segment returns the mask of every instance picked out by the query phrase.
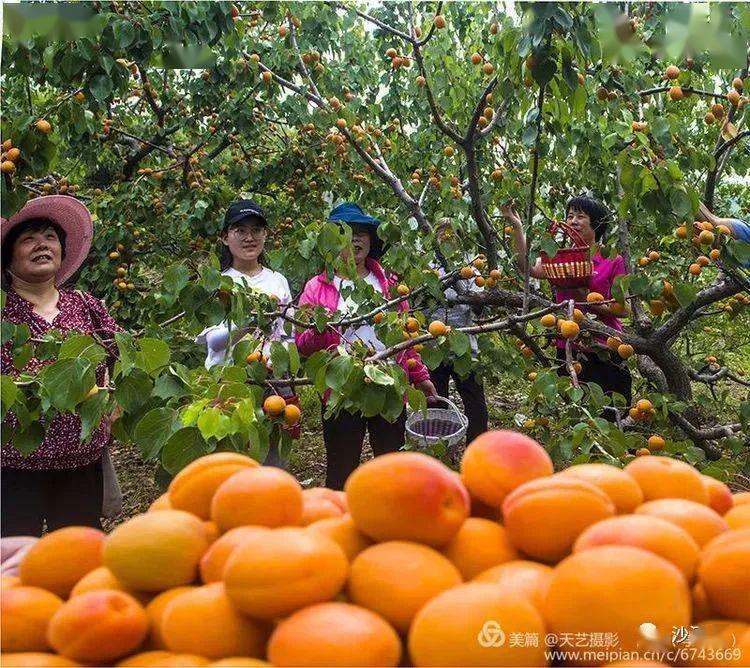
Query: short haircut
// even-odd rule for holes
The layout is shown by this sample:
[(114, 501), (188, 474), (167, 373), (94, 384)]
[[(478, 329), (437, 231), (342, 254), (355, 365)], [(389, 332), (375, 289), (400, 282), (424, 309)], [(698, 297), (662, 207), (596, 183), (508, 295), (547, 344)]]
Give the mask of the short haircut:
[(610, 220), (610, 212), (602, 203), (595, 199), (587, 196), (582, 195), (574, 197), (567, 203), (566, 210), (566, 217), (571, 210), (584, 212), (590, 217), (592, 229), (594, 230), (596, 241), (600, 241), (605, 234)]
[(53, 229), (57, 235), (61, 245), (61, 257), (64, 258), (66, 253), (66, 233), (59, 225), (49, 220), (41, 218), (34, 218), (23, 222), (12, 228), (3, 241), (1, 256), (4, 280), (10, 283), (10, 277), (7, 272), (12, 261), (13, 253), (13, 248), (17, 240), (24, 234), (30, 232), (34, 233), (43, 231), (49, 228)]

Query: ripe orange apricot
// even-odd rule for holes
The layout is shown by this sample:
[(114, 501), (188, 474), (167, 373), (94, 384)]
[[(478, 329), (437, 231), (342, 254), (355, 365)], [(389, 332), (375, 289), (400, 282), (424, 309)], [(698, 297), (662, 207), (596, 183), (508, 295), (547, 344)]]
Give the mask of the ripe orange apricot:
[(600, 303), (604, 302), (604, 296), (597, 292), (589, 292), (586, 297), (586, 301), (593, 304)]
[(559, 320), (560, 334), (565, 338), (569, 339), (573, 339), (577, 337), (580, 332), (580, 328), (577, 322), (568, 320)]
[(455, 473), (433, 457), (418, 452), (396, 452), (379, 456), (363, 464), (352, 473), (345, 484), (345, 489), (349, 511), (358, 529), (375, 541), (398, 540), (411, 540), (433, 546), (444, 545), (454, 536), (469, 513), (469, 494)]
[(164, 510), (136, 516), (115, 528), (107, 538), (104, 547), (104, 564), (125, 587), (141, 591), (156, 592), (191, 583), (196, 578), (199, 561), (210, 545), (206, 529), (196, 516), (180, 510)]
[[(528, 600), (508, 597), (494, 584), (487, 582), (471, 582), (450, 589), (433, 598), (417, 613), (408, 635), (409, 654), (414, 666), (546, 666), (543, 643), (534, 646), (508, 642), (498, 643), (497, 628), (506, 633), (511, 629), (544, 637), (545, 625), (540, 614)], [(494, 622), (489, 628), (487, 622)]]
[(632, 476), (641, 488), (646, 501), (663, 498), (682, 498), (692, 500), (705, 505), (708, 501), (708, 493), (700, 473), (687, 463), (665, 456), (650, 456), (636, 459), (624, 468), (625, 472)]
[(319, 531), (330, 538), (339, 545), (346, 555), (350, 562), (361, 552), (372, 544), (372, 541), (359, 531), (356, 527), (349, 513), (345, 515), (318, 520), (308, 525), (308, 529)]
[(103, 664), (120, 658), (134, 651), (146, 638), (148, 627), (146, 613), (136, 600), (123, 592), (102, 590), (89, 592), (73, 598), (63, 604), (53, 616), (48, 627), (48, 641), (57, 652), (73, 660)]
[(172, 481), (169, 488), (169, 499), (173, 508), (190, 512), (205, 520), (210, 519), (211, 500), (218, 487), (227, 479), (234, 474), (246, 468), (253, 468), (259, 466), (258, 462), (244, 455), (237, 453), (222, 452), (204, 456), (192, 462), (178, 473)]
[(498, 508), (509, 493), (523, 483), (535, 478), (552, 475), (554, 470), (551, 458), (543, 447), (533, 439), (517, 432), (507, 430), (487, 431), (473, 440), (466, 449), (462, 458), (460, 467), (462, 479), (471, 495), (491, 507)]
[(699, 547), (703, 547), (706, 543), (719, 534), (729, 529), (728, 522), (707, 505), (684, 499), (667, 498), (650, 501), (637, 508), (635, 513), (658, 517), (671, 522), (682, 528), (693, 537)]
[(199, 565), (201, 580), (206, 584), (222, 581), (225, 564), (234, 550), (248, 537), (268, 529), (264, 527), (254, 526), (242, 526), (230, 530), (217, 539), (202, 556)]
[(161, 633), (168, 650), (175, 652), (200, 655), (213, 659), (234, 655), (263, 656), (267, 634), (261, 624), (241, 614), (231, 605), (222, 582), (218, 582), (196, 588), (173, 598), (165, 607), (161, 621)]
[(709, 506), (719, 514), (723, 516), (729, 510), (734, 506), (734, 500), (731, 491), (727, 485), (711, 476), (703, 475), (703, 480), (706, 485), (709, 497)]
[(502, 505), (504, 525), (514, 546), (533, 559), (554, 564), (570, 553), (577, 537), (588, 527), (615, 514), (615, 504), (599, 487), (571, 476), (553, 476), (532, 480), (523, 484), (508, 495)]
[(622, 344), (617, 347), (617, 352), (620, 357), (624, 359), (627, 359), (633, 356), (635, 352), (633, 346), (629, 344)]
[(531, 561), (521, 560), (514, 560), (493, 567), (481, 573), (472, 580), (476, 582), (490, 582), (495, 584), (507, 598), (513, 599), (519, 598), (529, 600), (540, 612), (547, 592), (553, 571), (550, 566)]
[(562, 470), (558, 475), (565, 476), (571, 476), (589, 482), (600, 488), (604, 493), (608, 495), (614, 504), (618, 514), (632, 513), (636, 508), (643, 503), (643, 493), (635, 480), (621, 469), (608, 464), (598, 463), (586, 463), (572, 466)]
[(4, 591), (0, 600), (0, 620), (1, 630), (0, 637), (2, 652), (42, 652), (49, 649), (46, 634), (50, 619), (63, 604), (62, 599), (54, 594), (38, 587), (18, 586)]
[(89, 527), (70, 526), (50, 532), (32, 545), (21, 561), (19, 575), (24, 585), (40, 587), (56, 594), (62, 598), (66, 598), (76, 583), (90, 571), (102, 565), (102, 549), (106, 536), (102, 531)]
[(212, 668), (233, 668), (256, 667), (267, 666), (271, 668), (272, 664), (262, 660), (249, 657), (229, 657), (207, 664)]
[(188, 668), (199, 667), (209, 665), (209, 660), (201, 656), (188, 654), (181, 654), (160, 650), (156, 650), (138, 653), (130, 656), (116, 664), (117, 668), (152, 668), (161, 667)]
[(3, 667), (14, 668), (60, 668), (77, 667), (78, 663), (59, 655), (50, 653), (36, 652), (25, 652), (21, 653), (3, 653), (0, 657), (0, 662)]
[(340, 517), (346, 512), (346, 506), (341, 501), (336, 491), (320, 487), (313, 488), (302, 490), (303, 500), (303, 509), (302, 516), (299, 523), (302, 526), (307, 526), (314, 522), (322, 519)]
[(78, 581), (71, 591), (70, 597), (77, 596), (90, 591), (105, 590), (116, 590), (123, 591), (130, 595), (143, 605), (146, 605), (152, 597), (150, 594), (131, 589), (125, 588), (122, 584), (104, 565), (91, 571)]
[(4, 590), (7, 589), (18, 586), (21, 586), (21, 582), (20, 577), (13, 575), (2, 574), (0, 577), (0, 589)]
[(692, 616), (692, 621), (697, 622), (718, 616), (711, 606), (704, 588), (702, 584), (698, 581), (693, 585), (691, 592)]
[(540, 324), (545, 327), (555, 327), (557, 322), (557, 318), (554, 314), (548, 313), (540, 318)]
[(401, 541), (388, 541), (367, 548), (354, 559), (351, 566), (347, 593), (350, 601), (380, 615), (401, 632), (406, 632), (419, 609), (438, 594), (462, 582), (460, 571), (447, 558), (432, 548), (416, 543)]
[(240, 471), (229, 478), (219, 487), (214, 495), (211, 506), (211, 517), (222, 533), (238, 526), (257, 525), (271, 527), (297, 525), (301, 519), (303, 510), (303, 501), (302, 488), (294, 477), (285, 471), (274, 467), (258, 467)]
[(480, 573), (496, 565), (520, 558), (517, 551), (511, 543), (503, 526), (488, 519), (469, 517), (464, 522), (458, 532), (441, 551), (458, 569), (464, 580), (470, 580)]
[(158, 650), (163, 650), (167, 648), (162, 634), (162, 624), (163, 614), (166, 607), (174, 598), (184, 593), (194, 590), (197, 587), (191, 586), (182, 586), (173, 588), (163, 592), (154, 597), (147, 605), (145, 609), (149, 625), (148, 647)]
[(746, 492), (737, 492), (733, 494), (733, 499), (735, 507), (736, 506), (744, 504), (750, 503), (750, 491)]
[(569, 633), (591, 633), (598, 629), (608, 629), (617, 634), (620, 650), (635, 651), (642, 648), (643, 639), (640, 629), (645, 620), (655, 625), (659, 631), (669, 633), (673, 626), (690, 625), (690, 595), (685, 579), (677, 567), (665, 559), (645, 550), (636, 547), (607, 545), (577, 552), (566, 559), (555, 568), (544, 605), (543, 613), (549, 631), (556, 634)]
[(401, 641), (393, 628), (379, 616), (359, 606), (338, 602), (327, 602), (310, 606), (296, 612), (281, 622), (274, 631), (268, 643), (268, 658), (274, 666), (398, 666), (401, 658)]
[(750, 529), (750, 504), (743, 504), (729, 510), (724, 516), (724, 518), (730, 529)]
[(155, 499), (150, 505), (147, 512), (151, 512), (159, 510), (164, 510), (173, 509), (173, 506), (171, 504), (169, 490)]
[(712, 608), (722, 617), (750, 622), (750, 597), (746, 596), (750, 588), (750, 570), (747, 566), (750, 562), (750, 529), (740, 529), (725, 532), (717, 536), (704, 547), (699, 565), (698, 576)]
[(688, 532), (676, 525), (660, 517), (640, 515), (623, 515), (598, 522), (587, 529), (578, 537), (573, 548), (573, 553), (606, 545), (627, 545), (647, 550), (673, 563), (683, 574), (688, 582), (692, 580), (698, 564), (699, 546)]
[(447, 331), (447, 326), (441, 321), (431, 321), (428, 328), (429, 333), (434, 337), (438, 337), (444, 335)]
[(234, 605), (243, 613), (262, 619), (268, 619), (289, 614), (297, 609), (333, 598), (342, 588), (346, 580), (349, 565), (345, 554), (335, 542), (321, 533), (298, 527), (285, 527), (249, 537), (231, 554), (224, 571), (224, 580), (227, 594)]
[(286, 402), (283, 397), (276, 395), (271, 395), (264, 400), (263, 405), (263, 410), (268, 414), (274, 416), (282, 414), (286, 406)]

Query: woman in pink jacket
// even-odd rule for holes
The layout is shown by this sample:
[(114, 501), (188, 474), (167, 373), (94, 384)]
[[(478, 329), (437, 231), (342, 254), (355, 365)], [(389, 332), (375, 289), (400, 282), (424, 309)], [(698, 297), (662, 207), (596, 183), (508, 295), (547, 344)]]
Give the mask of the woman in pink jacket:
[[(401, 449), (405, 440), (405, 410), (393, 424), (381, 416), (365, 417), (360, 412), (352, 413), (342, 410), (336, 416), (325, 418), (325, 409), (322, 421), (327, 460), (326, 486), (333, 489), (341, 489), (350, 473), (359, 465), (365, 433), (369, 432), (371, 446), (375, 456)], [(376, 231), (381, 221), (368, 215), (355, 203), (347, 202), (334, 208), (329, 217), (331, 221), (351, 225), (353, 255), (357, 270), (357, 280), (366, 282), (387, 298), (394, 281), (387, 276), (377, 259), (382, 252), (382, 243)], [(351, 298), (343, 296), (355, 286), (353, 281), (337, 273), (331, 281), (324, 272), (308, 280), (298, 305), (323, 306), (329, 313), (338, 312), (344, 316), (355, 313), (357, 305)], [(386, 347), (377, 337), (374, 327), (369, 322), (342, 332), (329, 329), (322, 333), (309, 329), (297, 334), (296, 343), (302, 355), (310, 355), (316, 351), (334, 349), (340, 344), (349, 345), (359, 341), (378, 352)], [(396, 361), (405, 369), (412, 384), (430, 397), (436, 396), (436, 391), (427, 369), (416, 352), (411, 348), (396, 356)], [(407, 303), (403, 301), (398, 304), (399, 311), (408, 309)], [(416, 363), (408, 364), (412, 358)]]

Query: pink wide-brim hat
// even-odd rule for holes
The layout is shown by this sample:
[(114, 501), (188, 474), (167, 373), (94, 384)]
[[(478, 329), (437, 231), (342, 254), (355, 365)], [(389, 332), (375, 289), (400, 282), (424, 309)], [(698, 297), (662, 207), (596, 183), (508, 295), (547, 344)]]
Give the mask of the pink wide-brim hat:
[(37, 198), (29, 201), (15, 214), (8, 219), (2, 218), (0, 236), (0, 243), (4, 243), (7, 234), (18, 225), (31, 219), (44, 219), (59, 225), (66, 233), (65, 248), (65, 256), (62, 260), (55, 282), (59, 285), (63, 284), (78, 270), (85, 260), (90, 250), (93, 238), (93, 220), (87, 207), (78, 199), (65, 195), (51, 195)]

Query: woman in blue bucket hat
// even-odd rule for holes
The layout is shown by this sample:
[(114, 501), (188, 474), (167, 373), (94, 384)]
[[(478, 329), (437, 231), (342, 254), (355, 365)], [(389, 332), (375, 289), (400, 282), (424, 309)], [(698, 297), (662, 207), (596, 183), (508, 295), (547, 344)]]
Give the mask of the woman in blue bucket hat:
[[(359, 465), (365, 433), (369, 431), (370, 443), (375, 456), (400, 449), (405, 443), (405, 410), (393, 424), (381, 416), (365, 417), (360, 412), (352, 413), (342, 410), (339, 415), (322, 419), (327, 461), (326, 486), (333, 489), (341, 489), (350, 473)], [(388, 299), (395, 279), (387, 275), (378, 260), (383, 251), (383, 242), (376, 233), (381, 221), (367, 214), (356, 202), (345, 202), (335, 207), (330, 213), (329, 220), (352, 228), (352, 245), (341, 253), (345, 258), (351, 252), (357, 271), (357, 282), (365, 281)], [(338, 312), (345, 316), (356, 312), (358, 304), (342, 294), (354, 288), (355, 282), (338, 272), (331, 280), (324, 272), (308, 280), (298, 305), (323, 306), (329, 313)], [(364, 343), (377, 352), (385, 348), (371, 323), (364, 323), (341, 332), (328, 328), (323, 334), (311, 328), (297, 334), (296, 343), (301, 353), (308, 356), (319, 350), (331, 350), (341, 344)], [(437, 394), (428, 372), (419, 355), (412, 347), (396, 356), (396, 362), (404, 368), (412, 384), (431, 398)], [(405, 300), (398, 304), (398, 310), (405, 311), (409, 308)]]

